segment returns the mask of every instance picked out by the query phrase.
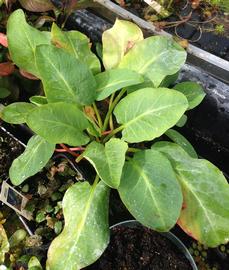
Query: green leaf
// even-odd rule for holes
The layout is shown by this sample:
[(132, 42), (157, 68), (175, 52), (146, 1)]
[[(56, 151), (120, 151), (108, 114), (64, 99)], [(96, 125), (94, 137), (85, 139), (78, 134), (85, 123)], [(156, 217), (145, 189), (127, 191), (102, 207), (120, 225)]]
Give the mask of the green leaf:
[(140, 222), (144, 225), (158, 231), (167, 231), (174, 226), (179, 216), (182, 204), (182, 193), (174, 172), (170, 163), (166, 157), (158, 152), (153, 150), (144, 150), (136, 153), (132, 159), (125, 164), (121, 181), (118, 191), (123, 202), (132, 215)]
[(181, 147), (176, 144), (168, 142), (160, 142), (153, 145), (153, 149), (157, 150), (166, 155), (171, 162), (181, 186), (184, 200), (180, 217), (178, 223), (185, 232), (203, 244), (210, 247), (215, 247), (221, 244), (227, 243), (229, 238), (229, 228), (228, 224), (229, 216), (229, 185), (220, 170), (208, 161), (203, 159), (195, 159), (190, 157)]
[(158, 87), (167, 75), (171, 75), (177, 73), (185, 62), (186, 58), (186, 53), (184, 49), (170, 38), (159, 36), (153, 36), (143, 40), (135, 45), (124, 57), (118, 67), (121, 68), (125, 68), (136, 71), (152, 81), (155, 87)]
[(9, 96), (11, 92), (6, 88), (2, 87), (0, 87), (0, 98), (5, 98)]
[(34, 105), (29, 103), (23, 102), (16, 102), (9, 105), (4, 108), (1, 114), (1, 118), (6, 122), (13, 124), (21, 124), (26, 122), (26, 118), (27, 116), (35, 107)]
[(13, 234), (9, 239), (10, 248), (16, 247), (17, 246), (26, 238), (27, 234), (25, 230), (23, 229), (20, 229), (16, 230)]
[(94, 77), (92, 73), (86, 65), (75, 58), (70, 54), (64, 51), (63, 49), (57, 48), (51, 45), (42, 45), (37, 47), (36, 52), (36, 58), (37, 66), (39, 71), (40, 77), (44, 86), (45, 93), (49, 103), (62, 101), (72, 103), (76, 102), (76, 103), (84, 105), (90, 105), (95, 100), (96, 94), (95, 90), (96, 84)]
[(3, 226), (2, 225), (1, 223), (0, 226), (0, 263), (4, 263), (5, 258), (5, 254), (9, 251), (9, 244), (7, 236)]
[(39, 136), (38, 135), (34, 135), (28, 142), (27, 146), (25, 150), (19, 157), (14, 160), (10, 168), (9, 173), (10, 178), (12, 183), (15, 185), (20, 185), (24, 180), (40, 171), (47, 163), (51, 157), (54, 151), (55, 147), (55, 145), (49, 143)]
[(126, 53), (137, 43), (143, 39), (143, 34), (140, 28), (135, 24), (131, 22), (122, 20), (116, 19), (115, 23), (113, 27), (103, 32), (102, 38), (103, 50), (103, 63), (106, 69), (111, 69), (117, 67), (120, 62)]
[(181, 116), (181, 117), (176, 124), (177, 127), (183, 127), (186, 123), (188, 119), (188, 118), (185, 114)]
[(184, 94), (186, 97), (189, 103), (189, 105), (188, 109), (192, 109), (199, 105), (201, 103), (205, 96), (206, 95), (202, 87), (202, 86), (197, 83), (193, 82), (183, 82), (181, 83), (180, 83), (175, 86), (174, 85), (174, 89)]
[(65, 143), (71, 145), (81, 145), (85, 144), (89, 142), (89, 137), (82, 132), (89, 127), (89, 123), (86, 117), (80, 109), (74, 104), (70, 104), (62, 102), (58, 103), (52, 103), (45, 105), (37, 107), (28, 115), (26, 122), (31, 129), (36, 133), (47, 140), (48, 142), (56, 144), (57, 143)]
[(102, 180), (109, 186), (113, 188), (118, 188), (120, 182), (122, 171), (124, 165), (125, 159), (125, 154), (128, 148), (127, 144), (119, 139), (113, 138), (105, 144), (105, 148), (101, 143), (93, 142), (89, 145), (87, 147), (84, 153), (84, 157), (93, 165), (96, 171)]
[(33, 256), (32, 256), (29, 261), (28, 264), (28, 270), (36, 270), (34, 269), (38, 270), (42, 270), (43, 269), (37, 257)]
[(184, 95), (165, 88), (159, 88), (155, 89), (151, 88), (146, 88), (134, 92), (123, 98), (115, 108), (114, 113), (117, 119), (118, 123), (122, 124), (123, 129), (122, 134), (123, 139), (130, 143), (139, 142), (147, 140), (151, 140), (162, 135), (167, 130), (176, 124), (188, 106), (188, 102)]
[(36, 66), (35, 55), (35, 49), (37, 45), (44, 44), (50, 44), (50, 38), (47, 32), (42, 32), (32, 27), (26, 22), (24, 13), (20, 8), (12, 13), (8, 20), (7, 25), (7, 36), (10, 54), (13, 61), (19, 67), (24, 70), (33, 74), (34, 75), (40, 77)]
[(104, 251), (108, 244), (109, 240), (108, 208), (109, 188), (101, 182), (95, 186), (90, 186), (88, 182), (79, 183), (79, 182), (70, 187), (65, 194), (63, 201), (63, 211), (65, 219), (65, 227), (59, 236), (53, 240), (48, 252), (47, 270), (68, 270), (72, 269), (77, 270), (81, 269), (91, 264), (99, 258)]
[(124, 69), (111, 69), (113, 70), (108, 70), (104, 72), (97, 74), (95, 77), (97, 84), (96, 93), (97, 91), (97, 96), (96, 100), (100, 101), (106, 98), (116, 91), (124, 87), (125, 87), (138, 84), (143, 82), (145, 80), (142, 76), (135, 72), (130, 70)]
[(126, 88), (128, 94), (129, 94), (135, 91), (145, 88), (154, 88), (154, 86), (152, 82), (153, 81), (148, 80), (150, 79), (145, 79), (144, 82), (139, 84), (130, 86)]
[(160, 85), (160, 87), (169, 87), (175, 83), (179, 76), (179, 72), (176, 73), (171, 75), (166, 76), (163, 80)]
[[(11, 101), (14, 100), (12, 101), (18, 100), (19, 96), (19, 90), (18, 83), (13, 80), (12, 80), (11, 76), (7, 76), (5, 77), (0, 77), (0, 87), (0, 91), (2, 91), (1, 89), (4, 88), (3, 92), (3, 96), (8, 92), (10, 92), (10, 97), (9, 97)], [(8, 95), (7, 96), (8, 98)]]
[(29, 98), (30, 102), (38, 106), (44, 105), (48, 103), (47, 100), (47, 98), (43, 96), (33, 96)]
[(76, 31), (63, 31), (54, 23), (53, 23), (51, 31), (51, 39), (52, 41), (57, 47), (62, 48), (73, 55), (77, 59), (81, 60), (83, 62), (91, 69), (94, 74), (98, 73), (101, 69), (99, 60), (96, 56), (96, 55), (91, 52), (90, 48), (91, 46), (88, 37), (80, 32)]
[(174, 142), (181, 146), (190, 156), (190, 157), (194, 158), (198, 158), (198, 156), (195, 150), (189, 141), (181, 134), (175, 130), (171, 129), (167, 130), (165, 133), (166, 137), (167, 136)]

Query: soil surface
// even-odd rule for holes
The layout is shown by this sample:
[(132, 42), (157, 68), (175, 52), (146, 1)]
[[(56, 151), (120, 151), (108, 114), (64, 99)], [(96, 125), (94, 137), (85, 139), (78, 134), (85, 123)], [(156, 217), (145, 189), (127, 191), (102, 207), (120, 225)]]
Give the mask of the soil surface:
[(191, 270), (192, 268), (189, 262), (173, 243), (171, 243), (168, 239), (149, 229), (145, 228), (132, 228), (119, 226), (112, 230), (111, 240), (109, 245), (102, 257), (94, 264), (84, 269), (91, 270), (163, 270), (174, 270), (172, 269), (181, 270)]
[(190, 43), (222, 58), (229, 61), (229, 22), (228, 13), (221, 11), (215, 7), (212, 7), (201, 3), (195, 8), (192, 7), (191, 1), (181, 0), (177, 0), (175, 6), (171, 10), (171, 15), (166, 18), (162, 18), (155, 22), (155, 17), (157, 14), (152, 8), (150, 12), (149, 6), (145, 2), (137, 0), (133, 1), (125, 1), (124, 8), (144, 19), (152, 22), (155, 26), (164, 30), (180, 38), (187, 39)]
[(18, 141), (14, 140), (14, 138), (9, 135), (1, 129), (0, 130), (0, 177), (1, 179), (5, 179), (7, 177), (8, 173), (8, 171), (11, 165), (13, 160), (22, 153), (23, 149), (23, 147)]

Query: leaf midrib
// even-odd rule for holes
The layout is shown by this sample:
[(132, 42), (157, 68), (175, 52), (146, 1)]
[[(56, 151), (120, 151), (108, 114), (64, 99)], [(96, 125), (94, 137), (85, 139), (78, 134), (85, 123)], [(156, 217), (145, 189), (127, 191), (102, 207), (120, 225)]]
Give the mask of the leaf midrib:
[(82, 230), (83, 232), (84, 225), (86, 222), (87, 217), (92, 203), (93, 197), (94, 199), (95, 190), (97, 186), (98, 185), (93, 185), (95, 186), (90, 186), (91, 190), (90, 191), (88, 200), (84, 209), (86, 209), (85, 210), (82, 216), (81, 214), (81, 219), (79, 221), (76, 225), (76, 228), (78, 228), (76, 235), (75, 241), (73, 246), (71, 248), (68, 254), (69, 254), (68, 257), (67, 262), (71, 260), (70, 259), (74, 254), (75, 256), (74, 249), (75, 251), (75, 246), (77, 246), (79, 239), (81, 235)]
[[(40, 146), (44, 143), (46, 143), (46, 141), (40, 137), (39, 140), (40, 138), (40, 142), (37, 143), (35, 147), (32, 147), (30, 146), (29, 150), (28, 148), (27, 151), (23, 154), (25, 155), (29, 154), (27, 153), (30, 152), (29, 159), (27, 159), (27, 161), (22, 168), (21, 171), (24, 171), (26, 167), (28, 167), (29, 162), (32, 160), (33, 160), (34, 154), (35, 153), (36, 153)], [(36, 141), (36, 139), (34, 136), (34, 141)], [(33, 146), (34, 146), (34, 142), (33, 141)]]
[[(80, 128), (79, 126), (76, 127), (72, 125), (62, 122), (55, 121), (53, 120), (43, 119), (42, 122), (45, 123), (50, 123), (54, 124), (58, 127), (59, 126), (64, 126), (68, 127), (68, 128), (73, 130), (77, 132), (75, 133), (81, 133), (79, 132), (84, 130), (84, 128)], [(85, 129), (87, 128), (86, 126)], [(53, 125), (52, 127), (54, 127)]]
[(50, 58), (46, 58), (50, 64), (54, 69), (57, 73), (59, 75), (60, 79), (62, 79), (63, 82), (66, 86), (69, 91), (67, 92), (74, 98), (76, 98), (75, 92), (74, 91), (68, 83), (64, 78), (60, 71), (58, 70), (52, 62)]
[(219, 238), (215, 230), (214, 229), (214, 224), (212, 224), (210, 217), (209, 217), (206, 209), (208, 209), (204, 207), (204, 203), (202, 203), (202, 202), (198, 197), (198, 196), (195, 192), (192, 187), (187, 180), (185, 182), (185, 176), (181, 175), (183, 174), (178, 172), (180, 171), (184, 171), (188, 172), (193, 170), (181, 170), (177, 169), (178, 173), (180, 176), (179, 178), (183, 184), (191, 193), (196, 200), (197, 202), (200, 206), (205, 216), (209, 223), (211, 228), (212, 228), (212, 231), (216, 237), (217, 238), (214, 238), (219, 240)]
[(154, 195), (152, 192), (151, 188), (155, 188), (151, 185), (150, 186), (150, 181), (148, 177), (144, 172), (144, 170), (140, 167), (138, 165), (134, 160), (130, 161), (132, 165), (143, 179), (146, 185), (148, 190), (149, 190), (150, 194), (155, 206), (156, 212), (157, 210), (157, 215), (160, 217), (161, 223), (165, 229), (166, 225), (165, 222), (161, 215), (160, 207), (159, 207)]
[[(178, 105), (182, 105), (182, 103), (176, 103), (178, 104), (173, 104), (160, 107), (161, 108), (147, 110), (147, 111), (141, 114), (127, 122), (122, 125), (125, 127), (127, 127), (137, 121), (144, 117), (144, 116), (152, 114), (158, 111), (160, 111), (173, 107)], [(156, 118), (156, 115), (155, 116)]]

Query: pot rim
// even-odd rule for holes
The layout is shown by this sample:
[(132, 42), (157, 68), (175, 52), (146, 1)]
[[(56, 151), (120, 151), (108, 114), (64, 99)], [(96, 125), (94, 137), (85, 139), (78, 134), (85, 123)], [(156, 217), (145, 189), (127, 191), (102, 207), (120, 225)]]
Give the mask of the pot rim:
[[(198, 269), (194, 260), (192, 256), (187, 248), (177, 236), (170, 232), (157, 232), (160, 234), (164, 236), (168, 239), (172, 241), (174, 245), (176, 245), (179, 250), (183, 253), (188, 260), (191, 265), (193, 270), (198, 270)], [(141, 223), (136, 220), (126, 220), (121, 222), (120, 222), (110, 226), (110, 230), (119, 226), (134, 227), (141, 227), (139, 226), (145, 227)]]

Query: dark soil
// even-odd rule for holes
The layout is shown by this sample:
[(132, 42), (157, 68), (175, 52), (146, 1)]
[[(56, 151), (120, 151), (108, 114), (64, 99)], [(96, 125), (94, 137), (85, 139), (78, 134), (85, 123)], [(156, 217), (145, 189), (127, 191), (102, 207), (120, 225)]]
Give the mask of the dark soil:
[(191, 270), (192, 268), (189, 262), (173, 243), (158, 233), (146, 228), (132, 228), (119, 226), (112, 230), (111, 240), (109, 245), (102, 257), (94, 264), (84, 269), (93, 270), (174, 270), (172, 269), (181, 270)]
[(8, 173), (8, 171), (11, 165), (13, 160), (22, 153), (23, 149), (23, 146), (17, 141), (15, 139), (5, 132), (0, 128), (0, 177), (1, 179), (5, 179), (7, 177)]

